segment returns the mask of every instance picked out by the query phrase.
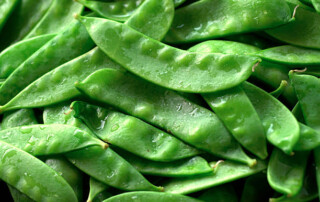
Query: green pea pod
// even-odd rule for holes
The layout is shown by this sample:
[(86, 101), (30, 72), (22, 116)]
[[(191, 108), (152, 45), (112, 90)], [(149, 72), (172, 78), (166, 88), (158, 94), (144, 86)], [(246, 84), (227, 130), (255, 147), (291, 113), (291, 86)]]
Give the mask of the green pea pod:
[(157, 162), (144, 159), (134, 155), (128, 152), (121, 151), (118, 149), (115, 151), (120, 154), (124, 158), (134, 167), (143, 174), (149, 175), (169, 177), (181, 177), (190, 176), (212, 172), (214, 170), (210, 166), (206, 160), (198, 156), (187, 159), (177, 161), (169, 162)]
[(202, 94), (202, 95), (209, 105), (221, 120), (231, 133), (236, 140), (247, 149), (254, 154), (260, 158), (263, 159), (267, 158), (268, 155), (267, 150), (267, 143), (263, 126), (257, 113), (254, 107), (248, 97), (244, 91), (241, 87), (238, 86), (233, 88), (226, 90), (208, 94)]
[(261, 59), (255, 57), (235, 55), (229, 55), (202, 53), (192, 53), (169, 46), (148, 37), (124, 24), (104, 19), (99, 18), (81, 17), (77, 17), (86, 27), (90, 35), (101, 50), (105, 52), (108, 56), (128, 70), (153, 83), (174, 90), (186, 92), (211, 92), (226, 89), (237, 85), (245, 80), (250, 76), (252, 67)]
[(277, 28), (270, 29), (266, 31), (267, 34), (281, 41), (294, 45), (310, 48), (320, 49), (320, 16), (319, 14), (304, 8), (300, 7), (296, 8), (296, 5), (289, 3), (291, 9), (295, 14), (295, 21), (281, 26)]
[(223, 185), (211, 188), (206, 191), (197, 198), (205, 202), (238, 202), (237, 194), (236, 193), (234, 187), (230, 184), (227, 184)]
[(83, 176), (81, 172), (63, 157), (54, 157), (46, 160), (45, 163), (50, 167), (60, 174), (68, 183), (71, 186), (75, 193), (78, 199), (78, 201), (83, 201)]
[(89, 184), (90, 190), (89, 188), (89, 193), (88, 197), (87, 202), (91, 202), (94, 201), (94, 200), (97, 196), (99, 194), (102, 192), (106, 191), (109, 187), (109, 186), (94, 179), (95, 178), (90, 177)]
[(186, 0), (174, 0), (174, 4), (176, 8), (177, 7), (184, 3)]
[(32, 125), (37, 124), (37, 121), (33, 110), (31, 109), (20, 109), (20, 110), (8, 113), (5, 113), (2, 120), (2, 130), (20, 126), (28, 125)]
[(89, 75), (95, 71), (99, 69), (105, 68), (109, 68), (122, 69), (122, 67), (113, 61), (107, 56), (98, 48), (94, 48), (94, 49), (58, 67), (42, 76), (32, 83), (11, 100), (1, 109), (5, 111), (13, 109), (26, 108), (30, 108), (41, 107), (51, 105), (64, 101), (69, 100), (75, 97), (80, 95), (80, 93), (74, 86), (75, 81), (83, 80)]
[(282, 64), (294, 66), (315, 65), (320, 65), (320, 50), (316, 50), (304, 48), (297, 47), (289, 45), (286, 45), (282, 46), (274, 47), (267, 49), (263, 50), (253, 54), (251, 54), (257, 56), (269, 61)]
[(52, 3), (52, 0), (36, 0), (38, 1), (30, 0), (20, 0), (16, 6), (15, 10), (13, 12), (7, 22), (3, 28), (4, 31), (0, 33), (0, 50), (4, 49), (9, 45), (20, 40), (26, 36), (30, 31), (40, 20), (45, 14)]
[(145, 0), (128, 0), (116, 1), (106, 2), (95, 0), (97, 1), (85, 0), (75, 0), (78, 2), (94, 11), (101, 16), (110, 19), (122, 22), (126, 21), (132, 14), (144, 1)]
[(155, 202), (161, 202), (174, 201), (193, 202), (200, 202), (199, 200), (186, 196), (175, 194), (166, 193), (152, 192), (141, 191), (139, 192), (133, 192), (125, 193), (118, 195), (114, 196), (103, 201), (104, 202), (119, 202), (117, 201), (126, 202), (138, 202), (142, 201)]
[(290, 197), (297, 195), (302, 188), (305, 171), (306, 170), (308, 157), (310, 153), (309, 151), (305, 152), (295, 152), (294, 156), (289, 156), (276, 148), (274, 148), (269, 161), (267, 173), (268, 182), (272, 188), (281, 193), (285, 194)]
[(2, 86), (5, 80), (4, 79), (0, 79), (0, 88)]
[(216, 171), (209, 174), (201, 175), (190, 177), (170, 179), (163, 184), (165, 192), (173, 193), (178, 194), (187, 194), (195, 192), (223, 184), (242, 178), (255, 174), (267, 168), (266, 163), (259, 160), (255, 167), (251, 168), (245, 165), (235, 163), (226, 161), (224, 162), (212, 162), (211, 165), (216, 167)]
[(4, 130), (0, 131), (0, 140), (13, 145), (33, 155), (47, 155), (63, 153), (87, 147), (92, 146), (100, 145), (101, 148), (106, 146), (104, 143), (95, 138), (83, 131), (75, 127), (66, 125), (58, 124), (44, 125), (40, 125), (24, 126), (11, 128)]
[(130, 18), (124, 23), (147, 36), (157, 40), (162, 40), (169, 29), (174, 17), (174, 5), (172, 0), (146, 0), (130, 17)]
[[(0, 104), (4, 104), (6, 103), (32, 82), (51, 70), (60, 65), (84, 53), (92, 48), (94, 44), (84, 27), (78, 22), (74, 22), (70, 27), (55, 37), (43, 46), (31, 56), (23, 63), (6, 79), (5, 83), (1, 86), (0, 91)], [(47, 90), (40, 87), (42, 86), (38, 86), (38, 91), (42, 89), (43, 91)]]
[(84, 7), (80, 4), (74, 1), (68, 0), (53, 0), (53, 2), (50, 7), (46, 13), (43, 17), (37, 24), (28, 34), (25, 38), (29, 38), (45, 34), (58, 33), (62, 31), (68, 27), (74, 19), (73, 15), (76, 14), (80, 14), (82, 11)]
[(251, 176), (246, 179), (243, 190), (241, 195), (240, 202), (248, 202), (267, 201), (269, 197), (270, 198), (272, 191), (268, 183), (266, 174), (262, 173), (257, 173), (259, 174), (253, 175)]
[(55, 34), (50, 34), (48, 35), (44, 35), (36, 37), (21, 41), (11, 46), (10, 46), (2, 52), (1, 51), (0, 58), (0, 78), (6, 78), (20, 65), (34, 53), (46, 43), (54, 37), (55, 37)]
[(18, 2), (18, 0), (8, 0), (0, 2), (0, 33), (2, 29), (2, 28), (6, 22), (8, 18), (14, 9)]
[(298, 101), (297, 103), (292, 110), (292, 113), (296, 118), (299, 122), (304, 123), (305, 123), (304, 116), (303, 118), (303, 113), (300, 105)]
[(0, 155), (2, 156), (2, 160), (0, 164), (0, 178), (7, 183), (11, 185), (32, 199), (36, 201), (77, 201), (77, 198), (74, 192), (68, 183), (56, 172), (41, 161), (27, 153), (4, 142), (0, 141)]
[(274, 41), (273, 41), (260, 37), (257, 35), (253, 33), (248, 33), (244, 34), (240, 34), (228, 36), (224, 37), (224, 39), (228, 40), (242, 43), (250, 45), (257, 47), (261, 49), (265, 49), (273, 46), (274, 45)]
[(320, 146), (320, 133), (312, 128), (308, 126), (301, 123), (299, 123), (300, 129), (300, 137), (298, 141), (294, 147), (294, 151), (309, 151), (315, 149), (315, 148)]
[(279, 101), (266, 92), (259, 88), (247, 82), (245, 82), (242, 87), (254, 106), (261, 120), (265, 130), (268, 141), (289, 155), (293, 152), (293, 148), (299, 138), (300, 133), (300, 129), (297, 121), (291, 112)]
[(288, 82), (286, 80), (282, 80), (278, 88), (275, 90), (271, 92), (270, 91), (270, 95), (271, 95), (276, 98), (277, 98), (283, 94), (285, 90), (288, 85)]
[(127, 72), (122, 72), (118, 70), (108, 69), (103, 69), (91, 74), (86, 80), (81, 83), (77, 83), (76, 86), (81, 92), (93, 99), (113, 106), (122, 110), (127, 113), (166, 130), (184, 141), (197, 148), (204, 150), (221, 157), (245, 163), (251, 166), (255, 164), (255, 160), (251, 159), (244, 153), (239, 145), (228, 132), (216, 115), (208, 110), (191, 102), (174, 92), (144, 81), (134, 76)]
[(320, 1), (318, 0), (311, 0), (312, 3), (315, 9), (319, 14), (320, 12)]
[(8, 185), (9, 190), (12, 198), (14, 202), (36, 202), (30, 198), (29, 197), (18, 190), (10, 185)]
[[(271, 0), (267, 1), (263, 0), (256, 0), (253, 5), (250, 0), (235, 1), (231, 0), (223, 0), (219, 1), (211, 0), (201, 0), (182, 8), (176, 10), (173, 23), (165, 39), (166, 42), (173, 43), (183, 43), (215, 38), (235, 34), (256, 31), (274, 27), (290, 22), (292, 15), (290, 9), (284, 0)], [(240, 9), (243, 12), (239, 12)]]
[(161, 161), (165, 162), (177, 160), (193, 156), (202, 153), (202, 152), (184, 143), (178, 139), (132, 116), (125, 115), (121, 113), (111, 110), (81, 102), (72, 102), (71, 107), (75, 112), (74, 116), (81, 119), (100, 139), (120, 148), (147, 159), (155, 161)]

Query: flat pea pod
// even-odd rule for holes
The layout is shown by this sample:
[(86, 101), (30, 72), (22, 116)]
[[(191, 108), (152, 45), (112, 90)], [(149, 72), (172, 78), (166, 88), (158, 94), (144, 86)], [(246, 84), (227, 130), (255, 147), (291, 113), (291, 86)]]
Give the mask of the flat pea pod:
[(99, 69), (106, 68), (123, 69), (121, 66), (114, 62), (107, 56), (98, 48), (94, 48), (94, 49), (56, 68), (45, 74), (33, 82), (23, 90), (16, 96), (0, 109), (5, 111), (9, 110), (23, 108), (33, 108), (46, 106), (51, 105), (68, 100), (80, 95), (80, 92), (74, 87), (74, 83), (81, 80), (85, 79), (89, 75), (95, 71)]
[(132, 14), (144, 1), (145, 0), (126, 0), (107, 2), (100, 1), (82, 0), (75, 0), (78, 2), (91, 9), (101, 16), (110, 19), (122, 22), (125, 22)]
[(317, 12), (320, 13), (320, 1), (318, 0), (311, 0), (312, 4)]
[(202, 94), (202, 95), (209, 105), (221, 120), (231, 133), (236, 140), (243, 146), (251, 152), (260, 158), (263, 159), (267, 158), (268, 154), (267, 149), (267, 142), (264, 129), (261, 121), (255, 109), (250, 100), (244, 91), (240, 86), (213, 93), (207, 94)]
[(157, 162), (149, 160), (144, 159), (134, 155), (128, 152), (119, 151), (119, 149), (115, 151), (120, 154), (124, 158), (134, 167), (143, 174), (149, 175), (169, 177), (181, 177), (197, 175), (211, 172), (214, 170), (210, 166), (206, 160), (198, 156), (186, 159), (176, 161), (168, 162)]
[(180, 178), (170, 179), (163, 184), (165, 192), (173, 193), (178, 194), (186, 194), (193, 193), (198, 191), (216, 186), (223, 184), (242, 178), (255, 174), (263, 170), (267, 167), (265, 162), (259, 160), (256, 166), (252, 168), (242, 164), (239, 164), (227, 161), (216, 163), (218, 162), (212, 162), (211, 165), (216, 167), (216, 171), (209, 174), (199, 175), (191, 177)]
[(75, 85), (83, 93), (93, 99), (110, 105), (119, 109), (129, 114), (168, 131), (180, 139), (199, 149), (204, 150), (220, 157), (246, 163), (251, 166), (255, 164), (255, 160), (248, 157), (242, 150), (240, 146), (235, 140), (215, 114), (208, 110), (191, 102), (174, 92), (144, 81), (127, 72), (122, 72), (118, 70), (110, 69), (99, 70), (92, 74), (84, 81)]
[(150, 160), (166, 162), (177, 160), (189, 157), (202, 153), (202, 152), (186, 144), (173, 136), (158, 129), (132, 116), (130, 116), (111, 110), (81, 102), (73, 102), (70, 107), (75, 111), (74, 116), (81, 119), (98, 137), (104, 141), (142, 157)]
[(276, 148), (274, 148), (269, 161), (267, 173), (268, 182), (273, 189), (290, 197), (297, 195), (301, 189), (303, 184), (304, 175), (306, 170), (307, 165), (308, 157), (310, 153), (309, 151), (303, 152), (296, 152), (292, 157), (286, 154)]
[(0, 155), (2, 156), (2, 160), (0, 166), (0, 178), (7, 183), (11, 185), (32, 199), (36, 201), (77, 201), (77, 198), (74, 192), (70, 186), (59, 174), (49, 167), (44, 163), (38, 159), (23, 151), (4, 142), (0, 141)]
[(2, 28), (6, 22), (8, 18), (14, 9), (18, 2), (18, 0), (7, 0), (0, 2), (0, 33), (2, 29)]
[(146, 0), (130, 17), (125, 23), (129, 26), (151, 38), (158, 40), (162, 40), (169, 29), (174, 17), (174, 4), (172, 0)]
[(94, 201), (94, 200), (97, 196), (98, 195), (103, 192), (107, 190), (108, 190), (109, 186), (91, 177), (90, 176), (89, 185), (89, 193), (88, 197), (87, 202), (91, 202)]
[(45, 161), (46, 164), (60, 174), (68, 183), (71, 186), (75, 193), (78, 199), (78, 201), (83, 201), (83, 177), (82, 173), (67, 160), (63, 157), (53, 157), (46, 160)]
[(295, 145), (294, 147), (294, 151), (307, 151), (312, 150), (320, 146), (320, 133), (312, 128), (304, 124), (300, 123), (299, 122), (300, 130), (300, 136), (298, 141)]
[(31, 37), (39, 36), (45, 34), (58, 33), (62, 31), (68, 27), (74, 19), (73, 15), (75, 14), (79, 14), (83, 11), (83, 6), (80, 4), (74, 1), (66, 0), (53, 0), (53, 2), (50, 7), (46, 13), (43, 17), (37, 24), (28, 34), (25, 38), (33, 38)]
[(0, 50), (6, 48), (7, 46), (24, 38), (37, 23), (45, 14), (50, 6), (53, 0), (36, 0), (38, 1), (30, 0), (20, 0), (16, 6), (15, 10), (13, 12), (7, 22), (3, 28), (3, 29), (7, 31), (0, 33)]
[(236, 193), (234, 187), (230, 184), (227, 184), (223, 185), (211, 188), (206, 191), (197, 198), (205, 202), (238, 202), (237, 194)]
[(47, 34), (49, 35), (44, 35), (32, 38), (25, 40), (23, 40), (9, 47), (1, 52), (0, 57), (0, 78), (6, 78), (19, 66), (35, 52), (56, 35), (54, 34)]
[[(287, 23), (291, 20), (292, 13), (284, 0), (271, 0), (267, 1), (263, 0), (257, 0), (253, 3), (249, 0), (236, 1), (230, 0), (223, 0), (219, 1), (211, 0), (201, 0), (184, 7), (176, 10), (173, 23), (165, 39), (166, 42), (173, 43), (183, 43), (209, 39), (235, 34), (256, 31), (274, 27)], [(238, 13), (240, 9), (242, 12)]]
[(211, 92), (226, 89), (237, 85), (245, 80), (250, 76), (252, 67), (261, 59), (255, 57), (236, 55), (231, 55), (204, 53), (193, 53), (175, 48), (150, 38), (124, 24), (104, 19), (88, 17), (79, 17), (78, 18), (86, 27), (90, 35), (97, 45), (104, 52), (111, 58), (128, 70), (149, 81), (158, 85), (171, 89), (184, 92)]
[(273, 47), (268, 49), (262, 50), (258, 52), (253, 54), (254, 55), (271, 62), (288, 65), (291, 66), (305, 66), (316, 65), (320, 65), (320, 50), (316, 50), (312, 49), (297, 47), (289, 45), (283, 45), (285, 46), (281, 46)]
[(292, 11), (296, 9), (295, 21), (266, 31), (267, 34), (279, 40), (290, 44), (308, 48), (320, 49), (320, 15), (312, 11), (310, 11), (301, 7), (295, 8), (296, 5), (288, 3), (291, 7)]
[(2, 125), (1, 125), (3, 130), (5, 129), (9, 129), (9, 128), (27, 125), (32, 125), (37, 124), (37, 121), (33, 110), (31, 109), (21, 109), (19, 110), (7, 113), (4, 114), (2, 121)]
[(294, 145), (295, 145), (299, 138), (300, 133), (300, 129), (297, 121), (293, 115), (282, 103), (272, 96), (266, 92), (259, 88), (247, 82), (242, 84), (242, 87), (254, 106), (261, 120), (266, 133), (267, 139), (268, 141), (289, 155), (293, 152)]
[(0, 131), (0, 140), (10, 144), (23, 150), (33, 155), (39, 156), (40, 155), (47, 155), (63, 153), (92, 146), (96, 146), (98, 145), (102, 148), (106, 146), (104, 143), (95, 138), (83, 131), (77, 128), (72, 126), (59, 124), (55, 124), (45, 125), (40, 124), (38, 125), (24, 126), (11, 128), (4, 130)]
[(182, 195), (166, 193), (152, 192), (140, 191), (142, 192), (133, 192), (125, 193), (118, 195), (114, 196), (103, 201), (104, 202), (119, 202), (117, 201), (126, 202), (138, 202), (142, 201), (155, 202), (165, 202), (170, 201), (175, 202), (173, 201), (196, 202), (200, 202), (199, 200), (186, 196)]
[[(74, 22), (70, 27), (55, 37), (43, 46), (31, 56), (23, 63), (6, 79), (5, 83), (1, 86), (0, 91), (0, 104), (4, 104), (6, 103), (32, 82), (51, 70), (64, 63), (88, 51), (93, 48), (94, 44), (84, 27), (78, 22)], [(59, 80), (61, 77), (57, 75), (53, 79)], [(42, 86), (38, 86), (38, 90), (40, 90)], [(44, 91), (48, 89), (42, 89)]]
[(266, 174), (261, 172), (255, 175), (253, 175), (247, 178), (244, 184), (244, 187), (241, 195), (240, 202), (248, 202), (265, 201), (269, 198), (273, 191), (271, 189), (268, 183)]

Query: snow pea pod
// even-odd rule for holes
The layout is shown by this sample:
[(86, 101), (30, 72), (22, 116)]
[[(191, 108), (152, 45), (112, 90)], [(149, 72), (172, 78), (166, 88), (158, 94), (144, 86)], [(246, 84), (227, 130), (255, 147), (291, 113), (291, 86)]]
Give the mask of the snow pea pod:
[(309, 151), (305, 152), (295, 152), (294, 156), (289, 156), (278, 149), (274, 148), (269, 161), (267, 173), (268, 182), (272, 188), (281, 193), (285, 194), (290, 197), (297, 195), (301, 189), (303, 185), (303, 180), (307, 165), (308, 157), (310, 153)]
[[(235, 34), (256, 31), (274, 27), (287, 23), (291, 20), (292, 13), (284, 0), (271, 0), (267, 1), (263, 0), (257, 0), (253, 2), (249, 0), (236, 1), (230, 0), (223, 0), (219, 1), (213, 0), (201, 0), (182, 8), (176, 10), (173, 23), (165, 39), (166, 42), (173, 43), (183, 43), (209, 39)], [(243, 12), (239, 12), (240, 9)]]
[(174, 5), (172, 0), (146, 0), (130, 17), (125, 23), (129, 26), (151, 38), (158, 40), (162, 40), (168, 31), (173, 20), (174, 14)]
[(193, 53), (175, 48), (150, 38), (124, 24), (104, 19), (88, 17), (79, 17), (78, 18), (86, 27), (90, 35), (101, 50), (105, 52), (108, 56), (128, 70), (153, 83), (174, 90), (186, 92), (211, 92), (226, 89), (234, 86), (244, 81), (250, 76), (252, 67), (261, 59), (255, 57), (236, 55), (230, 55), (203, 53)]
[(246, 179), (243, 190), (241, 195), (240, 202), (252, 202), (263, 201), (267, 201), (267, 200), (273, 192), (270, 187), (268, 183), (266, 174), (264, 173), (259, 173), (251, 176)]
[(273, 47), (268, 49), (262, 50), (258, 52), (253, 54), (254, 55), (262, 58), (263, 59), (273, 62), (292, 66), (303, 66), (316, 65), (320, 65), (320, 50), (316, 50), (304, 48), (297, 47), (289, 45), (285, 45), (283, 46)]
[(318, 0), (311, 0), (312, 4), (317, 12), (320, 13), (320, 1)]
[(292, 113), (296, 118), (299, 122), (304, 123), (305, 123), (304, 116), (303, 118), (303, 113), (300, 105), (298, 101), (297, 103), (292, 110)]
[(2, 29), (2, 28), (6, 22), (8, 18), (14, 9), (18, 2), (18, 0), (4, 0), (6, 1), (1, 1), (0, 4), (0, 33)]
[(91, 9), (101, 16), (110, 19), (122, 22), (126, 21), (132, 14), (144, 1), (145, 0), (125, 0), (109, 2), (96, 1), (86, 0), (75, 0), (78, 2), (87, 7)]
[(244, 91), (241, 87), (238, 86), (233, 88), (213, 93), (207, 94), (202, 94), (202, 95), (209, 105), (221, 120), (231, 133), (236, 140), (243, 146), (251, 152), (260, 158), (263, 159), (267, 158), (268, 155), (267, 150), (267, 143), (263, 126), (261, 121), (254, 107), (248, 97)]
[(90, 176), (89, 185), (89, 193), (88, 197), (87, 202), (91, 202), (96, 198), (99, 193), (100, 195), (100, 193), (105, 191), (108, 190), (109, 186), (103, 183), (98, 181), (91, 177)]
[(32, 125), (37, 124), (37, 121), (33, 110), (31, 109), (21, 109), (16, 111), (8, 113), (5, 113), (2, 120), (2, 125), (1, 125), (3, 130), (6, 129), (14, 127), (22, 126), (27, 125)]
[(234, 187), (230, 184), (227, 184), (223, 185), (211, 188), (206, 191), (197, 198), (205, 202), (238, 202), (237, 194), (236, 193)]
[(282, 103), (272, 96), (266, 92), (259, 88), (245, 81), (242, 86), (242, 87), (254, 106), (261, 120), (267, 136), (267, 140), (274, 145), (289, 155), (293, 152), (293, 148), (299, 138), (300, 133), (300, 129), (297, 121), (293, 115)]
[(103, 201), (104, 202), (119, 202), (117, 201), (126, 202), (138, 202), (142, 201), (155, 202), (161, 202), (174, 201), (193, 202), (200, 202), (199, 200), (186, 196), (175, 194), (166, 193), (150, 192), (143, 191), (139, 192), (133, 192), (125, 193), (118, 195), (112, 197)]
[(50, 6), (53, 0), (36, 0), (38, 1), (30, 0), (20, 0), (16, 6), (15, 10), (13, 12), (7, 22), (3, 28), (3, 29), (7, 31), (0, 33), (0, 50), (4, 49), (9, 45), (20, 40), (26, 36), (30, 31), (45, 14)]
[(50, 34), (48, 35), (44, 35), (32, 38), (25, 40), (23, 40), (9, 47), (1, 52), (0, 57), (0, 78), (6, 78), (21, 64), (46, 43), (54, 37), (55, 37), (55, 34)]
[(5, 111), (13, 109), (26, 108), (30, 108), (41, 107), (51, 105), (64, 101), (68, 100), (80, 95), (80, 93), (74, 86), (74, 82), (85, 79), (89, 75), (98, 69), (107, 68), (123, 69), (121, 66), (114, 62), (107, 56), (98, 48), (94, 48), (94, 49), (58, 67), (42, 76), (28, 86), (23, 90), (16, 96), (5, 105), (1, 107), (0, 106), (1, 110)]
[(279, 40), (290, 44), (308, 48), (320, 49), (320, 15), (312, 11), (310, 11), (301, 7), (295, 8), (296, 5), (288, 3), (292, 10), (296, 9), (296, 10), (295, 21), (279, 27), (267, 30), (266, 33), (271, 36)]
[(166, 130), (186, 142), (195, 147), (209, 152), (220, 157), (246, 163), (251, 166), (255, 164), (255, 160), (249, 158), (242, 150), (240, 146), (226, 129), (216, 115), (208, 110), (191, 102), (174, 92), (144, 81), (127, 72), (122, 72), (118, 70), (110, 69), (102, 69), (92, 74), (84, 81), (75, 85), (83, 93), (93, 99), (110, 105), (120, 109), (127, 113)]
[(11, 185), (32, 199), (36, 201), (77, 201), (77, 198), (74, 192), (68, 183), (56, 172), (54, 170), (38, 159), (23, 151), (4, 142), (0, 141), (0, 155), (2, 156), (2, 160), (0, 166), (0, 178), (7, 183)]
[[(78, 22), (74, 22), (70, 27), (55, 37), (43, 46), (31, 56), (23, 63), (6, 79), (5, 83), (1, 86), (0, 91), (0, 104), (4, 104), (6, 103), (32, 82), (46, 73), (60, 65), (90, 50), (94, 45), (94, 44), (84, 27)], [(60, 77), (56, 78), (59, 79)]]
[(227, 161), (221, 162), (216, 166), (217, 162), (212, 162), (211, 165), (217, 167), (215, 172), (210, 173), (212, 174), (207, 174), (190, 177), (170, 179), (163, 184), (165, 191), (166, 192), (178, 194), (187, 194), (195, 192), (212, 187), (226, 183), (242, 178), (255, 174), (263, 170), (267, 167), (265, 162), (259, 160), (255, 167), (251, 168), (245, 165), (235, 163)]
[(74, 117), (79, 118), (102, 140), (137, 155), (150, 160), (166, 162), (177, 160), (189, 157), (202, 153), (202, 152), (186, 144), (173, 136), (158, 129), (132, 116), (130, 116), (111, 110), (81, 102), (73, 102), (70, 107), (75, 111)]
[(294, 147), (294, 151), (309, 151), (314, 149), (319, 146), (320, 146), (320, 133), (312, 128), (304, 124), (300, 123), (299, 122), (300, 130), (300, 136), (298, 141), (295, 145)]
[(74, 19), (73, 15), (76, 14), (80, 14), (82, 11), (84, 7), (80, 4), (74, 1), (66, 0), (53, 0), (53, 2), (50, 7), (46, 13), (43, 17), (37, 24), (28, 34), (25, 38), (30, 38), (41, 35), (45, 34), (58, 33), (63, 30), (67, 28)]
[(102, 148), (107, 146), (102, 142), (83, 131), (75, 127), (67, 125), (57, 124), (44, 125), (40, 124), (41, 125), (24, 126), (11, 128), (4, 130), (0, 131), (0, 140), (10, 144), (23, 150), (33, 155), (47, 155), (63, 153), (80, 149), (85, 148), (91, 146), (96, 146), (98, 145)]

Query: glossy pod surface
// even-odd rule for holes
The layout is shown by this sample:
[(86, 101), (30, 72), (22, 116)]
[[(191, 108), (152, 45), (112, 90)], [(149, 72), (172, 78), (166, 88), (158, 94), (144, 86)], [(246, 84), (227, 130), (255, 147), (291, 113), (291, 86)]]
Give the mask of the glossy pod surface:
[(20, 126), (37, 124), (37, 121), (33, 110), (31, 109), (21, 109), (19, 110), (7, 113), (5, 113), (2, 119), (2, 123), (1, 126), (2, 130)]
[(169, 46), (148, 37), (123, 24), (105, 19), (82, 17), (77, 17), (86, 27), (90, 35), (98, 46), (103, 51), (111, 58), (128, 70), (149, 81), (158, 85), (174, 90), (188, 92), (211, 92), (226, 89), (234, 86), (244, 81), (250, 76), (252, 67), (259, 61), (259, 58), (247, 56), (201, 53), (192, 53)]
[(7, 20), (10, 15), (14, 9), (16, 5), (18, 2), (18, 0), (5, 0), (0, 2), (0, 33), (2, 28), (3, 27)]
[(106, 190), (108, 190), (109, 186), (101, 182), (94, 179), (95, 178), (90, 177), (89, 184), (89, 193), (87, 201), (90, 202), (92, 202), (97, 196), (97, 195)]

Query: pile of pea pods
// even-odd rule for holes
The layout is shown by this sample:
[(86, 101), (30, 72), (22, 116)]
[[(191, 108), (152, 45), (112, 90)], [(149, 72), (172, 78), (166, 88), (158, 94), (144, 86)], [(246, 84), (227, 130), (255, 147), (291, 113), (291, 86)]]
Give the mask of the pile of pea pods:
[(320, 185), (320, 79), (320, 0), (74, 0), (0, 0), (0, 185), (2, 196), (16, 202), (75, 202), (79, 201), (96, 202), (202, 202), (296, 202), (319, 201)]

